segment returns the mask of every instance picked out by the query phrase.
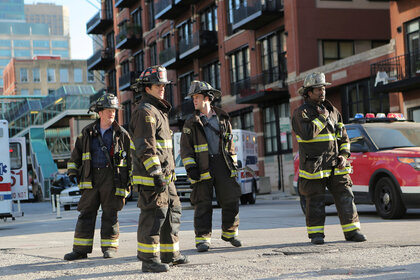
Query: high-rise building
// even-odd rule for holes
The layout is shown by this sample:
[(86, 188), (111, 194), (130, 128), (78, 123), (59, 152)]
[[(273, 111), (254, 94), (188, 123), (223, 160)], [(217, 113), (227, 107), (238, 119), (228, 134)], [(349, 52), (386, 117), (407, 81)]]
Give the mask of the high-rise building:
[(51, 3), (38, 3), (31, 5), (25, 5), (24, 9), (26, 22), (29, 23), (42, 23), (47, 24), (50, 28), (50, 35), (69, 35), (69, 13), (67, 7), (58, 5)]
[(15, 22), (23, 22), (25, 21), (24, 8), (24, 0), (3, 0), (1, 1), (0, 2), (0, 22), (4, 21)]

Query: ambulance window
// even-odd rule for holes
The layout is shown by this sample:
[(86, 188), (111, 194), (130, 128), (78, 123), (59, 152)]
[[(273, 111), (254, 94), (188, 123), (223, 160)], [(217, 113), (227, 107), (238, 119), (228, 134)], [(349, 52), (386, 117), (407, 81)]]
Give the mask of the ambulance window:
[(3, 137), (3, 128), (0, 128), (0, 137)]
[(22, 168), (22, 160), (21, 147), (20, 143), (11, 143), (10, 146), (10, 153), (11, 169), (18, 169)]
[(246, 159), (246, 165), (257, 164), (258, 159), (257, 158), (256, 156), (247, 156)]

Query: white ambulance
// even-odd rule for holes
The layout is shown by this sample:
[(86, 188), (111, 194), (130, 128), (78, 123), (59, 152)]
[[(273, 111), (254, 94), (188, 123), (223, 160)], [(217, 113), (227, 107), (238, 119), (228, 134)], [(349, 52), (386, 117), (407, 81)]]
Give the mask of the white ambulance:
[[(240, 198), (241, 204), (255, 204), (257, 194), (259, 190), (259, 183), (258, 150), (256, 134), (257, 133), (239, 129), (235, 129), (232, 131), (239, 168), (237, 180), (241, 187), (242, 194)], [(182, 161), (180, 155), (180, 144), (181, 132), (177, 132), (173, 134), (174, 150), (174, 157), (176, 165), (176, 169), (175, 169), (177, 180), (175, 183), (179, 197), (180, 197), (181, 201), (188, 201), (191, 193), (190, 182), (188, 181), (185, 169), (182, 164)]]
[(11, 186), (11, 173), (10, 158), (9, 141), (8, 124), (7, 120), (0, 120), (0, 183), (0, 218), (5, 220), (9, 217), (13, 217), (13, 208)]

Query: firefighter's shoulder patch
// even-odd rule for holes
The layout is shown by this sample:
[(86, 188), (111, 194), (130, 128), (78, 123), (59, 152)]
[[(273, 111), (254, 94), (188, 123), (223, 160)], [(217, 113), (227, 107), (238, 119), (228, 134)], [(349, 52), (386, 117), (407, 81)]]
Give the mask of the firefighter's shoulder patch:
[(302, 118), (306, 119), (310, 119), (309, 118), (305, 112), (306, 111), (302, 111)]
[(184, 126), (183, 131), (183, 133), (187, 134), (191, 134), (191, 129), (189, 128), (185, 128)]
[(152, 116), (145, 116), (145, 121), (151, 123), (156, 123), (155, 118)]

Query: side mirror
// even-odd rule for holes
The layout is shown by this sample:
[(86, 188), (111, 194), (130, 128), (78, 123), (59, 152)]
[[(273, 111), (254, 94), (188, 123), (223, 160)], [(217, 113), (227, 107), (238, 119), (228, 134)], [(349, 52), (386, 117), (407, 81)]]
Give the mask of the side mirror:
[(350, 152), (353, 153), (364, 153), (369, 151), (368, 147), (365, 144), (364, 146), (364, 142), (360, 143), (352, 143), (350, 148)]

